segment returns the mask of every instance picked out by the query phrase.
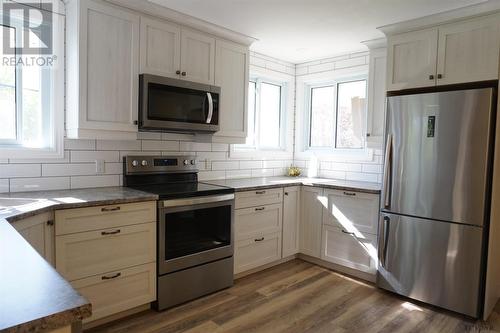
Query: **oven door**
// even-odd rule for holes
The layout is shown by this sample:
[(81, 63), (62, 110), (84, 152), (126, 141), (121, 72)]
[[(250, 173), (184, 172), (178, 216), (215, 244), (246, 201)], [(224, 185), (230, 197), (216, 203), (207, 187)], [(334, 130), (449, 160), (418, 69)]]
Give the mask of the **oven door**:
[(158, 272), (160, 276), (169, 273), (232, 256), (233, 251), (234, 194), (221, 195), (159, 201), (158, 254)]
[(220, 88), (188, 81), (168, 78), (152, 75), (144, 74), (140, 76), (140, 116), (139, 129), (165, 131), (163, 130), (206, 132), (214, 132), (219, 130), (219, 102)]

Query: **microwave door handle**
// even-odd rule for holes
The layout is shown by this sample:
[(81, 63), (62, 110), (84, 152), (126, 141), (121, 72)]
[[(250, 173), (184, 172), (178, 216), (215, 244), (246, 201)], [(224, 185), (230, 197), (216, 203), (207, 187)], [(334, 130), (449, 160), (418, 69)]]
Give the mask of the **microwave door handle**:
[(206, 121), (207, 124), (210, 124), (212, 119), (213, 113), (213, 101), (212, 96), (210, 92), (207, 92), (208, 106), (208, 113)]

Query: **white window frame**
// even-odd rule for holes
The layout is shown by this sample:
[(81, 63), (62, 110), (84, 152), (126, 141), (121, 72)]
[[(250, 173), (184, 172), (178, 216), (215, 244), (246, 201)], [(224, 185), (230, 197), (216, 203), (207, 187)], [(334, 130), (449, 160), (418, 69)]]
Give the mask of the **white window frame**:
[[(305, 124), (306, 128), (304, 133), (307, 137), (303, 140), (306, 144), (306, 150), (320, 151), (334, 153), (355, 153), (366, 148), (367, 140), (366, 135), (367, 131), (368, 109), (366, 104), (365, 111), (365, 118), (363, 130), (363, 138), (362, 147), (358, 148), (337, 148), (338, 112), (338, 100), (339, 84), (362, 81), (366, 81), (366, 92), (365, 97), (367, 100), (368, 92), (368, 75), (358, 75), (356, 76), (348, 77), (318, 84), (305, 85), (307, 90), (305, 94), (307, 104), (305, 110), (307, 112)], [(334, 102), (335, 108), (334, 112), (335, 116), (334, 133), (334, 147), (316, 147), (310, 145), (311, 124), (312, 116), (312, 90), (316, 88), (321, 88), (323, 87), (334, 87)]]
[[(242, 144), (231, 144), (230, 147), (229, 157), (234, 159), (243, 158), (253, 158), (288, 159), (293, 157), (293, 134), (294, 112), (294, 102), (295, 80), (293, 75), (280, 74), (275, 72), (270, 73), (269, 71), (255, 68), (251, 70), (249, 81), (263, 83), (261, 82), (277, 85), (281, 87), (280, 133), (280, 148), (260, 146), (258, 142), (253, 146)], [(260, 113), (258, 103), (256, 103), (256, 112), (257, 118), (254, 123), (257, 125), (259, 121), (258, 117)], [(258, 133), (259, 129), (257, 127), (256, 134), (256, 140), (258, 140)]]
[[(0, 140), (0, 158), (11, 159), (56, 159), (64, 157), (64, 87), (65, 77), (64, 72), (65, 60), (64, 51), (65, 29), (65, 16), (53, 11), (53, 30), (59, 33), (53, 35), (53, 54), (58, 57), (50, 71), (50, 77), (41, 80), (48, 81), (43, 83), (44, 86), (50, 84), (50, 88), (47, 94), (42, 92), (42, 99), (48, 98), (50, 101), (49, 113), (43, 115), (43, 121), (47, 126), (50, 137), (48, 138), (46, 147), (40, 148), (36, 148), (21, 146), (20, 137), (21, 126), (20, 119), (22, 110), (18, 103), (21, 99), (21, 94), (22, 88), (16, 88), (16, 140)], [(16, 66), (16, 86), (22, 77), (20, 68)], [(57, 6), (54, 8), (61, 12), (62, 5), (58, 0), (54, 0)], [(3, 22), (3, 16), (4, 14), (0, 7), (0, 24), (6, 26)], [(18, 57), (22, 55), (15, 55)]]
[[(294, 159), (306, 159), (317, 158), (323, 161), (338, 161), (342, 162), (349, 161), (373, 161), (373, 149), (368, 148), (366, 137), (364, 140), (364, 148), (345, 149), (341, 148), (331, 148), (309, 147), (310, 115), (310, 91), (311, 87), (319, 87), (332, 85), (334, 83), (354, 81), (366, 78), (368, 90), (368, 66), (365, 65), (354, 68), (350, 68), (298, 76), (296, 84), (296, 103), (295, 146)], [(368, 117), (368, 108), (364, 127), (364, 133), (366, 133)]]

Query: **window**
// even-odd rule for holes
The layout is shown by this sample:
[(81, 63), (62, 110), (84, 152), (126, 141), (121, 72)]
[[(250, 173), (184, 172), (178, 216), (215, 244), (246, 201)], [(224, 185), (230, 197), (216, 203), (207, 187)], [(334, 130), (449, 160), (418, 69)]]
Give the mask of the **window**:
[[(0, 25), (0, 36), (8, 41), (0, 43), (0, 59), (2, 63), (0, 70), (0, 157), (22, 158), (39, 157), (58, 157), (62, 155), (62, 144), (64, 76), (62, 62), (58, 62), (56, 58), (65, 59), (60, 52), (64, 27), (60, 18), (55, 14), (48, 24), (40, 23), (41, 29), (49, 29), (52, 34), (52, 54), (44, 53), (43, 49), (46, 45), (39, 36), (32, 32), (34, 23), (25, 24), (22, 4), (20, 7), (2, 14), (4, 18)], [(27, 17), (39, 20), (38, 16), (31, 12), (39, 10), (30, 8)], [(5, 15), (9, 15), (7, 20)]]
[(270, 80), (253, 79), (249, 81), (248, 102), (248, 133), (245, 145), (236, 145), (240, 149), (280, 150), (284, 147), (284, 94), (285, 84), (274, 82)]
[(364, 148), (364, 134), (366, 119), (366, 98), (367, 82), (365, 78), (360, 80), (346, 81), (320, 86), (310, 87), (310, 102), (309, 141), (309, 148), (354, 149)]

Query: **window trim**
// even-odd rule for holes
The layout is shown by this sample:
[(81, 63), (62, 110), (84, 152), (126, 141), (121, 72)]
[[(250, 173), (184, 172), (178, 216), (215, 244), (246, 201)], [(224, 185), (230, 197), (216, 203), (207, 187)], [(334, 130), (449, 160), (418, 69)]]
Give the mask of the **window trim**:
[[(5, 159), (59, 159), (64, 157), (64, 121), (65, 89), (65, 52), (64, 48), (65, 40), (65, 15), (57, 12), (53, 11), (52, 21), (54, 34), (53, 37), (53, 54), (58, 57), (50, 71), (50, 75), (49, 80), (50, 88), (49, 92), (40, 94), (42, 99), (49, 99), (49, 110), (42, 120), (43, 126), (47, 126), (48, 130), (46, 141), (48, 143), (46, 147), (39, 148), (20, 146), (18, 133), (21, 131), (19, 117), (20, 108), (17, 107), (19, 99), (19, 95), (18, 91), (23, 90), (16, 87), (16, 141), (9, 140), (5, 140), (0, 141), (0, 158)], [(16, 66), (16, 86), (20, 75), (20, 71), (18, 66)], [(58, 9), (64, 8), (62, 4), (57, 1)], [(0, 8), (0, 18), (3, 18), (3, 13)], [(47, 81), (47, 76), (44, 77), (41, 81)], [(5, 26), (2, 19), (0, 23)]]
[[(286, 120), (287, 116), (287, 98), (289, 91), (288, 83), (274, 78), (270, 78), (267, 76), (255, 75), (251, 75), (249, 81), (250, 82), (255, 82), (256, 86), (254, 124), (254, 145), (249, 145), (243, 144), (237, 145), (233, 145), (235, 151), (243, 151), (254, 152), (258, 151), (267, 152), (278, 152), (285, 151), (287, 144), (286, 140), (287, 122)], [(261, 107), (261, 100), (259, 96), (260, 86), (264, 83), (280, 87), (280, 107), (279, 124), (280, 128), (279, 141), (279, 147), (275, 147), (261, 146), (259, 141), (260, 133), (260, 126), (256, 125), (260, 123)], [(249, 114), (250, 110), (248, 110)]]
[[(330, 80), (323, 80), (319, 83), (306, 83), (304, 96), (305, 110), (303, 137), (303, 143), (302, 152), (307, 153), (306, 152), (324, 154), (338, 154), (344, 156), (352, 157), (361, 155), (364, 156), (367, 154), (363, 151), (367, 150), (367, 141), (366, 137), (368, 116), (368, 107), (365, 108), (366, 115), (363, 130), (363, 147), (359, 148), (337, 148), (337, 137), (338, 115), (338, 100), (339, 84), (366, 80), (366, 97), (368, 97), (368, 73), (362, 74), (355, 74), (341, 77)], [(312, 89), (333, 86), (335, 93), (334, 97), (335, 111), (334, 142), (334, 146), (330, 147), (315, 147), (310, 145), (312, 117)]]

